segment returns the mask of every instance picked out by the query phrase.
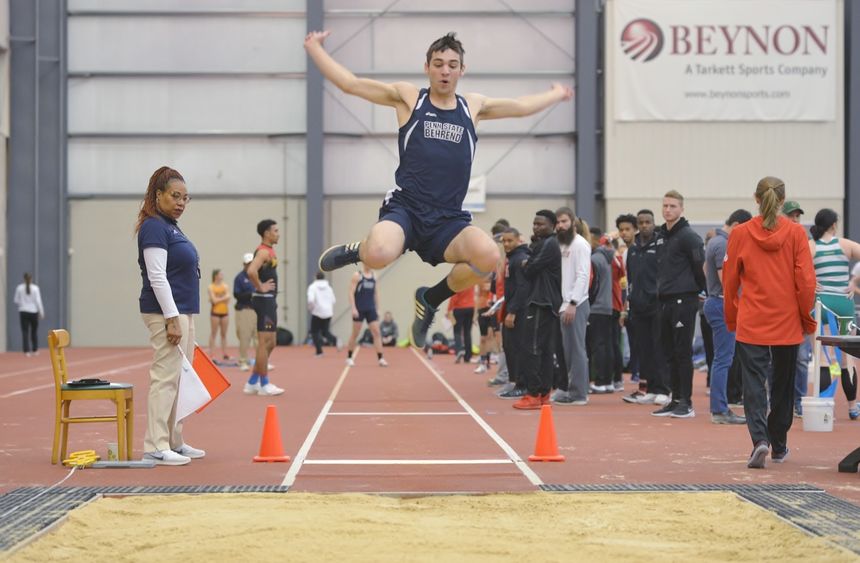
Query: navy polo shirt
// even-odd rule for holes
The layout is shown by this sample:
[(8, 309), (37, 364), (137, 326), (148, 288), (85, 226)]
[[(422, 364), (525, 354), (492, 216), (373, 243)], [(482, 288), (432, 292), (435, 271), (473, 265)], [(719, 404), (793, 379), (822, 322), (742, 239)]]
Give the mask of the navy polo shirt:
[(146, 219), (141, 226), (138, 235), (138, 262), (141, 270), (142, 286), (140, 297), (140, 313), (148, 313), (163, 314), (150, 284), (143, 255), (144, 249), (152, 247), (165, 249), (167, 253), (166, 275), (174, 301), (180, 314), (198, 314), (200, 309), (199, 304), (199, 257), (195, 247), (181, 231), (174, 220), (160, 215)]

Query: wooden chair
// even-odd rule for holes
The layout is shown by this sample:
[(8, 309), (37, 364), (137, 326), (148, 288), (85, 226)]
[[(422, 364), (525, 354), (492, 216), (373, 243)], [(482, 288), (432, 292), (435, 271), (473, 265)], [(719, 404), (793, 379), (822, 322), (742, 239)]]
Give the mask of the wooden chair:
[[(64, 349), (70, 345), (70, 337), (68, 331), (61, 329), (49, 331), (48, 341), (55, 385), (55, 419), (52, 455), (52, 464), (67, 458), (68, 425), (74, 423), (115, 422), (117, 429), (118, 453), (120, 460), (129, 460), (132, 455), (133, 429), (133, 385), (128, 383), (114, 383), (81, 387), (72, 387), (67, 384), (68, 373)], [(83, 416), (73, 417), (69, 415), (70, 405), (73, 400), (110, 400), (116, 405), (116, 414), (111, 416)]]

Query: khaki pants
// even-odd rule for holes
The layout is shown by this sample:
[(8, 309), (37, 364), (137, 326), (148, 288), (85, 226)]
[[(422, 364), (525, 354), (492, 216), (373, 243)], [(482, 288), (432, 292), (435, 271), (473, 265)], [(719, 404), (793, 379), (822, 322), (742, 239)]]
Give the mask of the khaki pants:
[(252, 307), (235, 311), (235, 316), (236, 332), (239, 343), (239, 363), (249, 363), (248, 351), (254, 341), (253, 347), (255, 350), (257, 332), (256, 328), (257, 320), (256, 313)]
[[(169, 344), (167, 340), (167, 333), (164, 316), (159, 314), (143, 314), (142, 318), (150, 333), (150, 342), (154, 351), (153, 360), (150, 370), (150, 383), (147, 414), (147, 428), (144, 443), (144, 452), (149, 452), (180, 448), (183, 444), (182, 431), (182, 422), (175, 419), (182, 360), (182, 356), (176, 346)], [(193, 357), (194, 345), (194, 325), (191, 315), (179, 315), (179, 323), (182, 333), (181, 346), (191, 362)]]

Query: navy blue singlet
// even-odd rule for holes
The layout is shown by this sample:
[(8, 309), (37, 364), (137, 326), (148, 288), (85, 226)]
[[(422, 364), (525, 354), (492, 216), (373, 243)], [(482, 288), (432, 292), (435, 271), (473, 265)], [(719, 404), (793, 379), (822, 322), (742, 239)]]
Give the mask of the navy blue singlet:
[(395, 174), (396, 187), (386, 195), (386, 202), (392, 197), (414, 206), (427, 205), (437, 208), (460, 211), (467, 192), (477, 137), (467, 103), (462, 96), (457, 95), (457, 108), (449, 110), (438, 109), (430, 103), (428, 88), (420, 89), (416, 106), (408, 122), (399, 129), (398, 143), (400, 162)]
[(355, 303), (356, 309), (360, 312), (375, 311), (375, 301), (374, 297), (376, 280), (373, 274), (369, 277), (365, 277), (363, 273), (360, 273), (360, 279), (356, 287), (355, 294)]

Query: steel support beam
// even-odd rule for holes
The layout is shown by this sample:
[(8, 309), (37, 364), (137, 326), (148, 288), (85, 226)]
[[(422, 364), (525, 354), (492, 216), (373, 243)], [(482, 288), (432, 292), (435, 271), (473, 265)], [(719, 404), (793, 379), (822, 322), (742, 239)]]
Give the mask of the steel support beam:
[(601, 180), (602, 176), (602, 114), (600, 100), (602, 81), (599, 64), (601, 51), (599, 27), (602, 23), (600, 13), (602, 1), (598, 0), (576, 0), (575, 23), (575, 73), (576, 95), (575, 112), (577, 140), (575, 145), (576, 157), (574, 176), (575, 180), (575, 213), (594, 225), (603, 221)]
[[(23, 272), (31, 272), (41, 289), (46, 315), (39, 329), (39, 340), (44, 345), (47, 329), (68, 326), (67, 309), (67, 209), (65, 182), (65, 34), (66, 0), (10, 0), (11, 59), (10, 64), (10, 126), (7, 210), (7, 238), (8, 242), (7, 285), (11, 292), (21, 281)], [(17, 309), (13, 306), (6, 308), (7, 344), (10, 350), (21, 350), (21, 337)]]
[[(313, 280), (318, 269), (317, 262), (323, 249), (324, 229), (323, 187), (324, 173), (323, 167), (324, 133), (323, 115), (324, 81), (321, 74), (309, 57), (307, 57), (306, 85), (307, 99), (306, 113), (307, 117), (306, 150), (307, 157), (306, 224), (306, 275), (308, 283)], [(324, 14), (323, 3), (315, 0), (307, 0), (307, 32), (324, 29)]]

